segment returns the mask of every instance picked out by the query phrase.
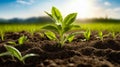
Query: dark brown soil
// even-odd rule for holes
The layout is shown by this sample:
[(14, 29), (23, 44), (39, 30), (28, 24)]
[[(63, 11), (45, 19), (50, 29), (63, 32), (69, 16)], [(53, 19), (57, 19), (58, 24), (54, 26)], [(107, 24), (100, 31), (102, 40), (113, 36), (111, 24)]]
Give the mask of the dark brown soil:
[(95, 32), (91, 35), (91, 39), (90, 40), (85, 42), (86, 41), (81, 41), (81, 39), (84, 39), (83, 35), (80, 35), (82, 34), (76, 36), (73, 42), (69, 43), (66, 43), (65, 46), (61, 47), (56, 47), (57, 43), (54, 41), (49, 40), (46, 36), (42, 37), (40, 36), (38, 32), (33, 35), (31, 35), (28, 33), (24, 31), (20, 32), (13, 32), (15, 33), (10, 32), (5, 34), (5, 41), (1, 41), (0, 39), (0, 53), (4, 52), (6, 51), (4, 47), (2, 46), (6, 44), (8, 45), (10, 45), (6, 43), (9, 41), (15, 41), (17, 44), (17, 40), (20, 36), (25, 35), (28, 37), (28, 41), (25, 42), (24, 45), (20, 46), (15, 46), (17, 49), (21, 51), (22, 55), (24, 55), (30, 53), (35, 53), (40, 55), (37, 57), (32, 57), (28, 58), (25, 60), (25, 64), (23, 64), (16, 59), (16, 61), (12, 60), (13, 59), (9, 56), (0, 57), (0, 67), (120, 67), (120, 35), (117, 36), (116, 39), (113, 39), (113, 38), (109, 36), (104, 38), (104, 40), (102, 41), (98, 39), (96, 39), (94, 35), (98, 34)]

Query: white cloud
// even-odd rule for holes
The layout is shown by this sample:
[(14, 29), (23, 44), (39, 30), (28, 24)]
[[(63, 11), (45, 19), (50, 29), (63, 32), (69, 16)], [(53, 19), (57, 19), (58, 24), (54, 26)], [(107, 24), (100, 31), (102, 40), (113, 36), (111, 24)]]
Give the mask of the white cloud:
[(33, 4), (35, 0), (17, 0), (17, 3), (28, 5), (29, 5)]
[(118, 8), (110, 8), (105, 10), (107, 11), (105, 11), (109, 17), (114, 18), (120, 18), (120, 14), (119, 16), (120, 12), (120, 7), (116, 7)]
[(116, 8), (113, 10), (116, 12), (120, 12), (120, 7)]
[(104, 1), (104, 5), (107, 6), (111, 6), (111, 3), (106, 1), (105, 3)]
[(120, 13), (120, 7), (116, 8), (114, 8), (106, 9), (106, 12), (109, 13), (114, 13), (115, 14)]

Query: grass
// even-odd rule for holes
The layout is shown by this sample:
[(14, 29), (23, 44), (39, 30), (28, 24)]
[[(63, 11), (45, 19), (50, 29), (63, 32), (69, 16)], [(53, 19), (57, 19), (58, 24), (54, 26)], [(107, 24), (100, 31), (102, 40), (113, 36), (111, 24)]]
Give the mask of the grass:
[[(46, 24), (49, 24), (47, 23), (43, 23), (39, 24), (0, 24), (0, 32), (17, 32), (25, 30), (24, 31), (32, 32), (36, 31), (40, 31), (41, 27)], [(120, 32), (120, 23), (76, 23), (79, 24), (81, 27), (81, 29), (88, 29), (92, 30), (105, 31), (116, 32)]]
[(0, 25), (0, 32), (15, 32), (24, 31), (22, 30), (30, 32), (35, 31), (39, 31), (43, 25), (44, 24), (4, 24)]
[(80, 23), (81, 28), (84, 29), (88, 29), (92, 30), (103, 31), (116, 32), (120, 32), (120, 23)]

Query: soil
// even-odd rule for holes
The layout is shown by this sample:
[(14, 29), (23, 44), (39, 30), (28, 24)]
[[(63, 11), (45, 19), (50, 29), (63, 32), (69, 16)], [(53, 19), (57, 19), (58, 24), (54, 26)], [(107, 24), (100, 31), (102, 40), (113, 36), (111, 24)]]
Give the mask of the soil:
[(58, 44), (54, 41), (49, 40), (45, 35), (44, 37), (40, 36), (39, 32), (34, 33), (34, 35), (32, 35), (29, 33), (24, 31), (20, 32), (10, 32), (5, 34), (5, 39), (4, 41), (0, 40), (0, 53), (4, 52), (7, 50), (2, 46), (6, 44), (9, 45), (11, 45), (6, 42), (11, 41), (13, 41), (17, 43), (18, 38), (23, 35), (27, 36), (28, 38), (28, 39), (23, 45), (19, 46), (15, 46), (22, 54), (23, 55), (30, 53), (40, 54), (36, 57), (31, 57), (26, 59), (25, 62), (25, 64), (21, 63), (16, 57), (16, 61), (11, 58), (10, 56), (6, 56), (0, 57), (0, 67), (120, 67), (120, 37), (119, 33), (116, 34), (118, 34), (115, 40), (111, 36), (105, 37), (103, 41), (99, 40), (94, 36), (98, 34), (95, 32), (92, 33), (91, 38), (89, 41), (81, 41), (81, 39), (85, 39), (84, 38), (82, 34), (77, 35), (74, 39), (73, 42), (69, 43), (66, 42), (64, 46), (63, 47), (59, 47), (55, 46)]

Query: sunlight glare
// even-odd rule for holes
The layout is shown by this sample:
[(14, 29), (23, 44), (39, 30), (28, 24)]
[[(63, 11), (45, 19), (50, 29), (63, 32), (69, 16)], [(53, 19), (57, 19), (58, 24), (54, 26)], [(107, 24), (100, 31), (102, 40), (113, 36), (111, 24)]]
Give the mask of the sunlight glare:
[[(92, 8), (93, 10), (94, 0), (75, 0), (73, 1), (72, 1), (71, 5), (73, 8), (72, 9), (78, 12), (78, 17), (82, 19), (86, 18), (90, 18), (94, 15), (92, 14), (93, 12)], [(76, 7), (76, 8), (75, 9), (75, 7)]]

